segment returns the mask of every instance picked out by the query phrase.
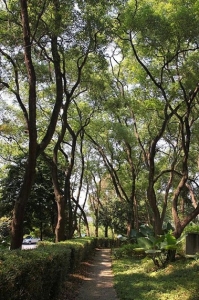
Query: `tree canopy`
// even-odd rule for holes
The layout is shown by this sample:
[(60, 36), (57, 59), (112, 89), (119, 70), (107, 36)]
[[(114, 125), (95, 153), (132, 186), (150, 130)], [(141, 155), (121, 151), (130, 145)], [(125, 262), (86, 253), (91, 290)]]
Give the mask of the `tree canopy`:
[[(19, 186), (12, 195), (13, 213), (9, 212), (12, 220), (11, 249), (19, 248), (23, 239), (24, 223), (28, 215), (26, 207), (34, 202), (34, 183), (38, 185), (37, 166), (39, 160), (48, 167), (49, 173), (42, 177), (44, 187), (51, 177), (51, 188), (41, 200), (44, 204), (48, 196), (54, 201), (55, 226), (54, 231), (56, 242), (72, 237), (78, 226), (78, 218), (88, 226), (85, 210), (87, 198), (97, 226), (101, 224), (119, 233), (126, 228), (126, 233), (129, 238), (132, 231), (143, 223), (152, 226), (156, 235), (160, 235), (167, 221), (172, 223), (174, 236), (178, 238), (189, 223), (197, 218), (199, 212), (198, 197), (198, 134), (199, 88), (198, 75), (199, 41), (198, 16), (199, 1), (179, 0), (158, 1), (154, 0), (102, 1), (93, 6), (93, 1), (44, 0), (37, 3), (22, 1), (2, 1), (0, 15), (2, 26), (0, 37), (0, 95), (2, 102), (1, 106), (0, 127), (2, 182), (11, 181), (11, 185)], [(23, 168), (13, 178), (10, 173), (14, 170), (12, 164), (16, 156), (21, 157), (25, 154), (27, 158)], [(1, 206), (3, 212), (6, 187), (2, 185)], [(35, 210), (33, 204), (30, 209)]]

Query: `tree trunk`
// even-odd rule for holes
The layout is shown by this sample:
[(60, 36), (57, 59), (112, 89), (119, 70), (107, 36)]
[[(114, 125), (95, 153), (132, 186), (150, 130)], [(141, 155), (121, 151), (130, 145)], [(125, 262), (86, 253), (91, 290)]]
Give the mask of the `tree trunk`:
[(139, 228), (139, 222), (138, 207), (138, 203), (135, 195), (134, 200), (134, 216), (135, 222), (134, 220), (135, 225), (134, 225), (137, 231)]
[(29, 135), (29, 150), (28, 159), (25, 172), (24, 179), (22, 186), (20, 190), (18, 198), (16, 200), (13, 212), (13, 216), (11, 226), (11, 250), (20, 248), (22, 244), (23, 236), (23, 224), (26, 204), (29, 197), (34, 180), (35, 175), (36, 161), (37, 142), (36, 119), (36, 77), (34, 67), (32, 62), (31, 49), (30, 31), (28, 11), (27, 4), (27, 0), (20, 0), (21, 10), (21, 19), (23, 31), (24, 49), (24, 56), (26, 68), (28, 76), (29, 84), (29, 100), (28, 104), (29, 108), (29, 114), (27, 114), (25, 107), (21, 104), (27, 124)]
[(76, 220), (74, 220), (73, 210), (72, 207), (71, 198), (69, 198), (68, 201), (68, 225), (67, 223), (68, 227), (68, 232), (67, 239), (72, 239), (74, 231), (75, 231), (76, 226), (75, 223), (76, 225)]
[[(155, 191), (154, 190), (153, 183), (152, 185), (149, 181), (149, 185), (147, 191), (147, 197), (150, 204), (151, 209), (153, 213), (152, 219), (154, 231), (156, 236), (162, 234), (162, 222), (159, 211), (157, 204)], [(151, 181), (151, 179), (148, 180)]]
[(13, 216), (11, 224), (11, 244), (10, 249), (12, 250), (16, 249), (21, 248), (22, 243), (23, 239), (23, 225), (25, 210), (26, 204), (29, 197), (34, 179), (35, 171), (36, 160), (30, 160), (32, 161), (27, 163), (25, 175), (23, 184), (21, 188), (20, 193), (17, 200), (16, 199), (15, 205), (13, 211)]
[(37, 93), (36, 90), (36, 75), (32, 59), (32, 45), (33, 47), (32, 39), (33, 35), (31, 34), (28, 11), (28, 2), (25, 0), (20, 0), (21, 20), (23, 33), (24, 51), (24, 55), (29, 87), (29, 96), (28, 107), (29, 111), (27, 113), (26, 107), (21, 100), (19, 94), (17, 97), (18, 102), (25, 118), (29, 135), (28, 161), (24, 177), (23, 183), (13, 209), (13, 216), (11, 226), (11, 245), (10, 249), (16, 249), (21, 247), (23, 236), (23, 224), (26, 204), (28, 200), (34, 180), (35, 175), (36, 161), (37, 157), (41, 154), (50, 142), (56, 126), (57, 120), (62, 103), (63, 95), (62, 80), (60, 68), (60, 61), (59, 54), (57, 50), (57, 39), (55, 36), (52, 40), (52, 52), (55, 71), (56, 83), (56, 99), (49, 125), (43, 138), (39, 146), (37, 143), (36, 112)]
[(105, 230), (105, 238), (108, 238), (108, 225), (106, 225), (104, 226)]
[(56, 197), (57, 207), (57, 222), (55, 230), (55, 241), (57, 242), (64, 241), (66, 239), (65, 232), (65, 201), (64, 196), (60, 195)]
[(128, 205), (129, 203), (128, 207), (129, 205), (128, 213), (127, 228), (127, 237), (130, 238), (132, 229), (134, 228), (134, 203), (133, 198), (134, 200), (134, 193), (132, 197), (131, 195)]
[(128, 212), (127, 228), (127, 237), (130, 238), (132, 229), (133, 229), (133, 219), (131, 213), (132, 212)]
[(130, 144), (127, 142), (125, 142), (125, 149), (127, 154), (128, 162), (130, 166), (131, 174), (131, 193), (129, 199), (127, 200), (129, 207), (128, 213), (127, 228), (127, 237), (130, 238), (132, 229), (134, 229), (135, 225), (135, 214), (134, 209), (136, 208), (135, 193), (135, 187), (136, 173), (132, 156), (132, 152)]
[(176, 257), (176, 250), (168, 250), (167, 254), (167, 258), (166, 261), (170, 262), (174, 262)]
[(98, 237), (99, 223), (98, 208), (96, 208), (95, 211), (95, 237)]
[[(74, 199), (74, 196), (72, 199), (74, 200), (72, 201), (76, 204), (77, 210), (78, 208), (81, 212), (79, 219), (78, 226), (75, 226), (80, 228), (81, 222), (81, 220), (83, 216), (83, 220), (86, 227), (86, 230), (87, 236), (90, 236), (90, 233), (89, 226), (86, 214), (84, 210), (85, 209), (81, 207), (77, 200)], [(77, 222), (76, 223), (77, 225)], [(80, 233), (80, 230), (79, 231)]]

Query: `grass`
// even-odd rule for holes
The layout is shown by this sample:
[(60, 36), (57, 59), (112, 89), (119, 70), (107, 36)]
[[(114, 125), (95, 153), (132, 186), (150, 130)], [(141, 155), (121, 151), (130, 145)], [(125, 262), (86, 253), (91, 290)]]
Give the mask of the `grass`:
[(199, 260), (184, 259), (180, 259), (173, 263), (169, 264), (166, 268), (157, 270), (154, 269), (154, 265), (151, 259), (133, 257), (129, 258), (113, 259), (114, 285), (120, 300), (199, 300)]

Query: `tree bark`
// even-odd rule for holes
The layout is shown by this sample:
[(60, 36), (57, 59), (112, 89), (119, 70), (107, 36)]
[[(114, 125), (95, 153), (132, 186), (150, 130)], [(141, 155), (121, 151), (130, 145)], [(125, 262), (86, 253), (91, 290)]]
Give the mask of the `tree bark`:
[(95, 237), (98, 237), (99, 235), (99, 211), (97, 207), (95, 210)]
[(24, 57), (28, 78), (29, 90), (28, 113), (20, 98), (17, 99), (22, 110), (26, 121), (29, 138), (28, 158), (23, 183), (13, 209), (13, 216), (11, 226), (11, 250), (16, 249), (21, 247), (23, 236), (23, 224), (26, 204), (28, 200), (34, 180), (35, 175), (36, 161), (37, 157), (42, 153), (50, 142), (56, 126), (57, 120), (62, 103), (62, 93), (63, 95), (62, 78), (60, 68), (60, 60), (57, 48), (57, 37), (52, 37), (51, 43), (56, 82), (56, 99), (50, 121), (45, 134), (40, 144), (37, 144), (36, 109), (37, 94), (36, 89), (36, 75), (32, 58), (32, 47), (33, 47), (31, 34), (29, 17), (28, 13), (27, 0), (20, 0), (21, 16), (21, 20), (23, 32), (24, 50)]
[(56, 197), (57, 209), (57, 221), (55, 231), (55, 242), (65, 241), (64, 240), (66, 239), (65, 228), (65, 220), (66, 216), (65, 207), (65, 200), (63, 195), (59, 195)]
[(26, 118), (28, 128), (29, 136), (29, 150), (25, 173), (24, 177), (24, 181), (20, 190), (18, 198), (16, 200), (15, 205), (13, 211), (13, 216), (11, 224), (11, 243), (10, 250), (16, 249), (21, 247), (23, 238), (23, 223), (25, 211), (26, 204), (30, 194), (35, 175), (36, 162), (37, 148), (37, 142), (36, 119), (36, 77), (34, 67), (32, 62), (30, 32), (27, 2), (26, 0), (20, 0), (21, 10), (21, 16), (23, 32), (24, 48), (24, 54), (26, 69), (28, 74), (29, 92), (29, 99), (28, 103), (29, 107), (29, 115), (27, 120)]
[(105, 238), (108, 238), (108, 225), (106, 225), (104, 226), (105, 230)]

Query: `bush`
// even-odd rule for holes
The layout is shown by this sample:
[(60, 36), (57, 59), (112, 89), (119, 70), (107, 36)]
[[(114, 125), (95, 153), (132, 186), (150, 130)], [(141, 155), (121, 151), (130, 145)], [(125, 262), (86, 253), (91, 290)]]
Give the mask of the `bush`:
[(95, 245), (95, 240), (89, 239), (77, 239), (56, 244), (48, 242), (40, 242), (37, 249), (31, 250), (0, 251), (0, 299), (7, 300), (53, 300), (57, 298), (68, 275), (71, 271), (78, 267), (81, 261), (87, 257)]
[(137, 246), (139, 245), (135, 244), (129, 243), (127, 244), (126, 244), (117, 249), (114, 249), (113, 254), (116, 259), (118, 259), (122, 257), (130, 257), (140, 255), (145, 255), (144, 249)]
[(96, 241), (96, 247), (101, 248), (111, 248), (115, 246), (117, 242), (116, 240), (109, 238), (97, 238)]
[(2, 256), (1, 257), (0, 280), (0, 299), (9, 300), (15, 299), (26, 300), (32, 299), (39, 300), (55, 299), (61, 288), (62, 283), (68, 273), (70, 266), (70, 260), (71, 250), (56, 246), (53, 250), (53, 253), (49, 248), (37, 249), (33, 251), (13, 251)]
[(186, 225), (184, 232), (187, 233), (199, 233), (199, 224), (191, 222), (187, 227)]

